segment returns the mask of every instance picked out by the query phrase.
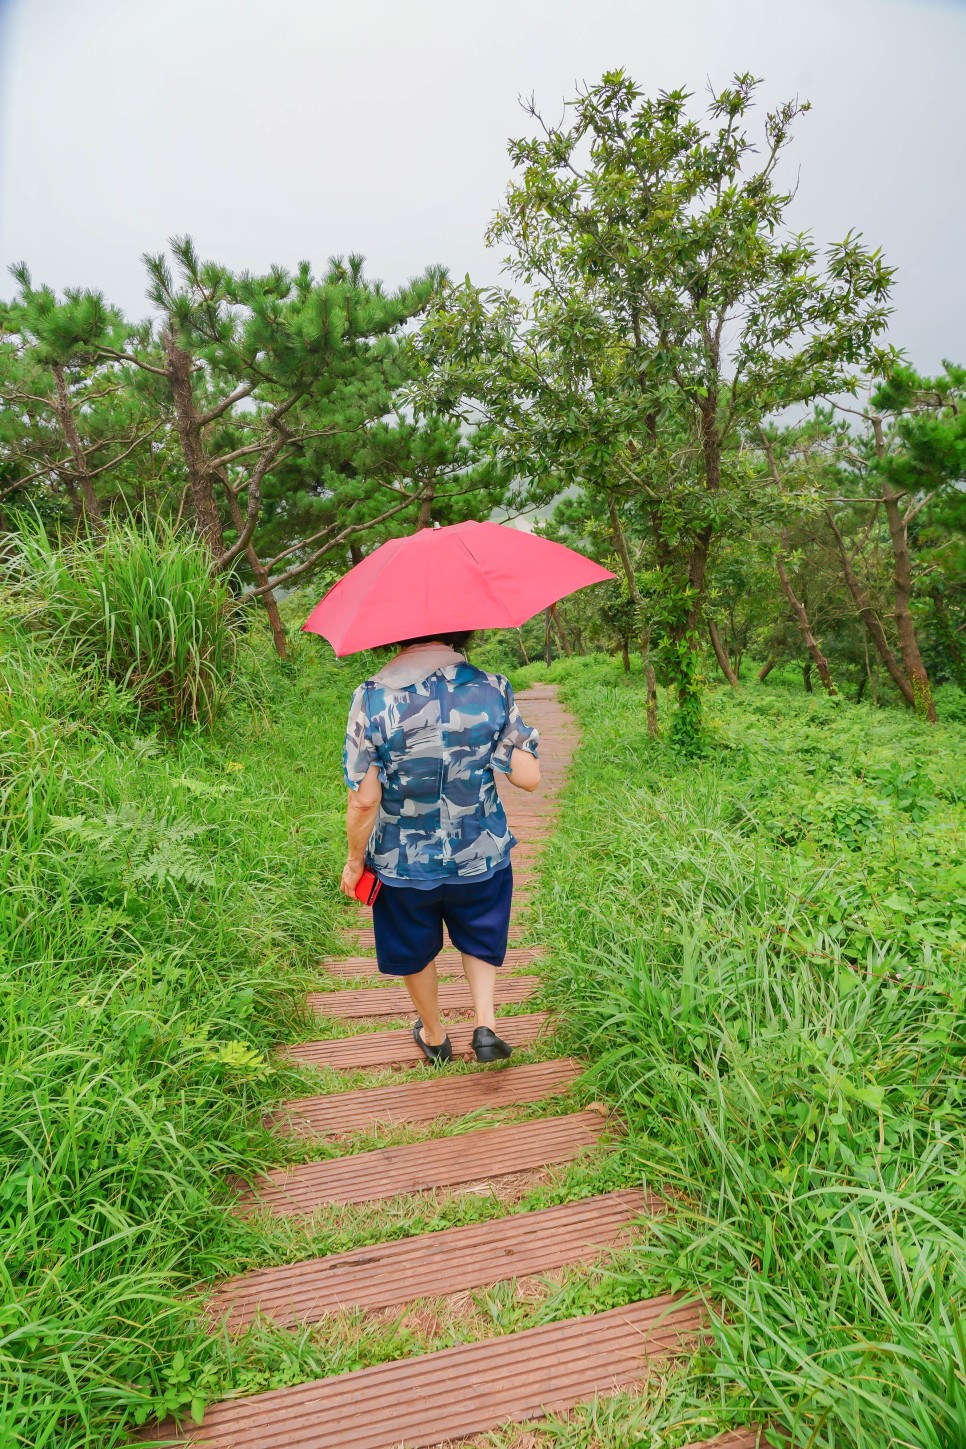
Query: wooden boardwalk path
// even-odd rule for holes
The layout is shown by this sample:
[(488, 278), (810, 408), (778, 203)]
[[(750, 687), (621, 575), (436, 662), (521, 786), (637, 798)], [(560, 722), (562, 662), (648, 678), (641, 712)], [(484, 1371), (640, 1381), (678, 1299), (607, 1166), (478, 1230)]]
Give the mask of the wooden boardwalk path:
[[(140, 1441), (219, 1449), (415, 1449), (462, 1440), (508, 1424), (533, 1420), (643, 1382), (672, 1357), (693, 1351), (703, 1333), (702, 1309), (673, 1296), (663, 1297), (215, 1405), (197, 1426), (163, 1425), (143, 1434)], [(265, 1173), (239, 1201), (238, 1213), (308, 1217), (325, 1204), (373, 1202), (472, 1183), (483, 1189), (508, 1178), (607, 1150), (607, 1114), (595, 1108), (575, 1111), (565, 1101), (582, 1068), (571, 1059), (519, 1061), (549, 1034), (547, 1014), (533, 1011), (501, 1017), (498, 1030), (516, 1049), (510, 1063), (456, 1074), (426, 1070), (426, 1079), (304, 1096), (282, 1104), (268, 1119), (272, 1130), (304, 1140), (343, 1144), (378, 1127), (425, 1124), (441, 1129), (481, 1110), (547, 1104), (548, 1116), (479, 1126), (424, 1141), (332, 1156)], [(300, 1329), (338, 1311), (400, 1309), (422, 1298), (458, 1293), (605, 1258), (664, 1206), (638, 1189), (625, 1189), (546, 1208), (247, 1273), (221, 1285), (205, 1302), (210, 1328), (237, 1334), (259, 1317), (281, 1328)], [(324, 1021), (352, 1023), (354, 1034), (285, 1047), (288, 1060), (346, 1071), (417, 1067), (423, 1060), (411, 1037), (409, 1000), (402, 985), (378, 978), (370, 922), (360, 909), (361, 924), (351, 932), (352, 955), (323, 962), (319, 989), (307, 1003)], [(515, 915), (507, 964), (500, 976), (498, 1004), (519, 1011), (539, 990), (539, 950), (522, 944), (521, 913), (538, 852), (558, 813), (558, 795), (579, 733), (549, 685), (520, 696), (526, 718), (540, 728), (543, 785), (533, 797), (500, 783), (514, 833)], [(441, 996), (455, 1055), (471, 1061), (469, 999), (456, 952), (446, 949), (439, 959)], [(714, 1440), (714, 1449), (756, 1449), (758, 1432), (739, 1431)], [(369, 1021), (399, 1021), (394, 1029), (358, 1030)]]

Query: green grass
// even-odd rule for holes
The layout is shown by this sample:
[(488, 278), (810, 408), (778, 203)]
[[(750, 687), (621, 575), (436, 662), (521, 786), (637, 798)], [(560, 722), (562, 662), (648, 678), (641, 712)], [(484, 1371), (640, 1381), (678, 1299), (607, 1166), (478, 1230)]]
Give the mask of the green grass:
[[(341, 741), (347, 697), (367, 662), (327, 663), (319, 641), (300, 638), (288, 666), (239, 635), (236, 688), (212, 729), (155, 736), (144, 701), (96, 659), (69, 661), (23, 627), (22, 613), (0, 620), (0, 848), (8, 887), (1, 897), (0, 1224), (0, 1446), (111, 1449), (127, 1442), (134, 1421), (173, 1407), (186, 1414), (227, 1393), (253, 1392), (678, 1288), (724, 1308), (710, 1348), (645, 1388), (544, 1426), (539, 1437), (564, 1449), (670, 1448), (767, 1415), (801, 1447), (947, 1449), (966, 1444), (966, 1357), (956, 1326), (966, 1278), (966, 1180), (963, 1004), (965, 729), (951, 722), (929, 732), (905, 716), (754, 685), (710, 701), (714, 745), (707, 761), (684, 765), (645, 735), (639, 681), (609, 660), (576, 660), (552, 669), (585, 729), (560, 825), (542, 866), (529, 920), (548, 950), (537, 969), (562, 1026), (521, 1060), (574, 1051), (592, 1065), (564, 1105), (606, 1097), (622, 1107), (628, 1135), (510, 1200), (462, 1191), (322, 1210), (309, 1220), (235, 1219), (228, 1210), (234, 1177), (338, 1149), (275, 1139), (260, 1125), (264, 1109), (287, 1097), (423, 1076), (312, 1071), (273, 1058), (271, 1047), (325, 1031), (300, 1005), (320, 956), (348, 949), (340, 933), (351, 916), (334, 892), (342, 851)], [(233, 1273), (548, 1205), (643, 1181), (675, 1204), (608, 1273), (576, 1267), (525, 1293), (505, 1287), (475, 1295), (466, 1315), (350, 1315), (296, 1334), (260, 1328), (237, 1342), (206, 1338), (196, 1321), (189, 1290)], [(422, 1137), (417, 1129), (360, 1135), (349, 1151)]]
[(51, 542), (40, 520), (26, 519), (20, 532), (6, 535), (5, 562), (18, 584), (18, 597), (47, 645), (76, 666), (93, 669), (128, 690), (143, 713), (157, 715), (164, 724), (178, 727), (188, 722), (210, 723), (227, 698), (233, 679), (240, 613), (225, 579), (211, 576), (209, 558), (191, 531), (174, 529), (162, 520), (114, 521), (103, 535), (84, 536), (60, 547)]
[(672, 1188), (678, 1203), (640, 1249), (662, 1287), (702, 1292), (726, 1312), (715, 1328), (717, 1395), (726, 1420), (736, 1400), (786, 1428), (795, 1444), (946, 1449), (966, 1444), (966, 1356), (959, 1319), (966, 1283), (966, 1114), (964, 1002), (966, 731), (954, 724), (928, 730), (907, 717), (751, 686), (713, 701), (717, 746), (704, 764), (682, 763), (646, 737), (639, 687), (585, 661), (554, 671), (587, 730), (560, 830), (551, 846), (541, 912), (555, 967), (552, 983), (569, 1024), (563, 1045), (590, 1052), (598, 1090), (621, 1103), (631, 1129), (630, 1149), (650, 1186)]
[(268, 694), (257, 711), (242, 702), (213, 734), (190, 733), (167, 745), (145, 730), (135, 699), (97, 668), (74, 673), (9, 619), (0, 630), (0, 789), (3, 801), (0, 842), (6, 888), (0, 897), (0, 1013), (3, 1023), (0, 1065), (0, 1301), (0, 1445), (98, 1446), (123, 1442), (122, 1417), (187, 1402), (204, 1388), (176, 1356), (195, 1336), (185, 1290), (223, 1260), (233, 1230), (224, 1213), (228, 1180), (266, 1163), (260, 1106), (291, 1090), (299, 1076), (274, 1069), (268, 1050), (296, 1032), (312, 964), (332, 946), (341, 912), (331, 887), (340, 848), (341, 787), (337, 770), (349, 678), (306, 645), (294, 671), (265, 664)]

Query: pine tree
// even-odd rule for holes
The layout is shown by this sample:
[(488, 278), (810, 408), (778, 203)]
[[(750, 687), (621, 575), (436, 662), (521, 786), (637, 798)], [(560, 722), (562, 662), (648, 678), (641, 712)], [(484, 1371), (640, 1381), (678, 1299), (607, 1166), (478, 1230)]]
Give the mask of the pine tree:
[(56, 514), (65, 500), (78, 527), (99, 530), (113, 495), (143, 491), (155, 474), (150, 444), (160, 431), (160, 420), (141, 389), (134, 385), (129, 365), (120, 360), (133, 332), (120, 313), (108, 305), (99, 291), (68, 290), (60, 300), (48, 286), (35, 288), (25, 263), (10, 268), (19, 288), (13, 300), (0, 306), (0, 451), (6, 462), (2, 497), (25, 499)]

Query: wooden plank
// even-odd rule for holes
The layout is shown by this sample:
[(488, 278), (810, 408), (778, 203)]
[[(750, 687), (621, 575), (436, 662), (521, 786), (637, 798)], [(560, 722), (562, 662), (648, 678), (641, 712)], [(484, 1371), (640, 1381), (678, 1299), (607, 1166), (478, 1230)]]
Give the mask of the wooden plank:
[(242, 1275), (222, 1285), (208, 1300), (206, 1311), (211, 1327), (243, 1332), (258, 1314), (285, 1328), (316, 1322), (326, 1315), (349, 1308), (388, 1309), (422, 1298), (439, 1297), (594, 1259), (602, 1253), (630, 1240), (633, 1221), (663, 1208), (661, 1202), (634, 1188), (466, 1227), (459, 1227)]
[(518, 1066), (485, 1067), (471, 1074), (444, 1074), (403, 1084), (293, 1099), (280, 1106), (267, 1123), (277, 1131), (306, 1137), (337, 1137), (378, 1125), (425, 1123), (478, 1111), (539, 1101), (567, 1090), (583, 1071), (578, 1062), (564, 1059)]
[[(416, 1016), (406, 987), (400, 983), (387, 988), (381, 987), (347, 989), (308, 994), (306, 1000), (308, 1008), (329, 1019)], [(510, 976), (497, 980), (494, 998), (496, 1007), (524, 1004), (541, 986), (540, 978), (532, 976)], [(445, 1013), (473, 1011), (473, 998), (467, 982), (440, 983), (438, 991), (439, 1008)]]
[[(320, 963), (328, 977), (335, 979), (370, 979), (375, 983), (390, 986), (399, 979), (379, 974), (375, 956), (328, 957)], [(542, 959), (546, 948), (538, 947), (510, 948), (500, 974), (509, 974)], [(436, 959), (437, 971), (441, 978), (456, 975), (462, 976), (462, 964), (460, 954), (454, 950), (444, 950)]]
[(452, 1137), (413, 1143), (273, 1170), (258, 1178), (251, 1193), (243, 1195), (237, 1206), (242, 1213), (260, 1209), (282, 1216), (309, 1214), (326, 1203), (366, 1203), (403, 1194), (486, 1181), (519, 1172), (571, 1161), (585, 1149), (595, 1146), (606, 1122), (596, 1109), (566, 1115), (475, 1130)]
[[(395, 1029), (333, 1040), (309, 1042), (283, 1047), (282, 1053), (286, 1059), (310, 1065), (349, 1069), (394, 1065), (406, 1066), (425, 1063), (426, 1059), (415, 1043), (411, 1030)], [(546, 1012), (499, 1018), (496, 1027), (503, 1038), (516, 1048), (533, 1044), (551, 1019)], [(448, 1030), (455, 1056), (473, 1060), (471, 1041), (473, 1027), (469, 1024), (455, 1024)]]
[(494, 1429), (504, 1423), (535, 1420), (642, 1381), (674, 1355), (693, 1350), (703, 1325), (701, 1310), (669, 1295), (588, 1316), (560, 1322), (243, 1399), (228, 1400), (207, 1410), (201, 1426), (186, 1426), (179, 1435), (170, 1422), (142, 1434), (148, 1442), (193, 1446), (197, 1449), (390, 1449), (394, 1446), (419, 1449)]

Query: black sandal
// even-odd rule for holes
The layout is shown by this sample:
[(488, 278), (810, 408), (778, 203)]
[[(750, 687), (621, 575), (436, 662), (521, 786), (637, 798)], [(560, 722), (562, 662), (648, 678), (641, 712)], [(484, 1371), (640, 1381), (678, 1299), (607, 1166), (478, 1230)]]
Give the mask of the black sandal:
[(512, 1046), (501, 1038), (491, 1029), (487, 1027), (479, 1027), (474, 1030), (472, 1038), (472, 1046), (478, 1062), (492, 1062), (509, 1058), (512, 1052)]
[(449, 1062), (452, 1058), (452, 1045), (448, 1035), (441, 1045), (433, 1045), (428, 1043), (419, 1035), (423, 1024), (421, 1018), (417, 1018), (413, 1028), (413, 1036), (416, 1043), (429, 1061), (433, 1063), (442, 1063)]

